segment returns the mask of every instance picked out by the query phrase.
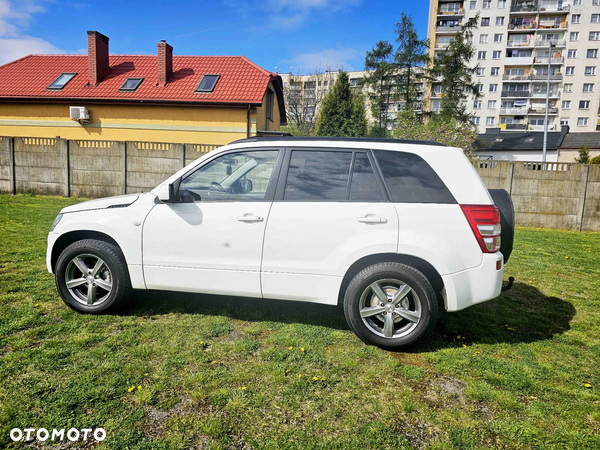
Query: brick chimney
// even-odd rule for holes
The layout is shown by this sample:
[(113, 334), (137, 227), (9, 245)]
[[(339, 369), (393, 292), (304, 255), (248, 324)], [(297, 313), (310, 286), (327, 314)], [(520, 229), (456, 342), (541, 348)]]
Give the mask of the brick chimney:
[(157, 43), (158, 55), (158, 86), (165, 87), (167, 83), (171, 81), (173, 74), (173, 47), (167, 44), (165, 40), (161, 40), (161, 42)]
[(96, 85), (102, 80), (109, 70), (109, 38), (96, 31), (88, 31), (88, 68), (89, 84)]

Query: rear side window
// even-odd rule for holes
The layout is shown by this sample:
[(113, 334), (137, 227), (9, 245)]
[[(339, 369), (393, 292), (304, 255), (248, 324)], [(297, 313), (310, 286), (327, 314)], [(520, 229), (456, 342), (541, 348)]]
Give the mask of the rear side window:
[(284, 200), (293, 201), (342, 201), (346, 200), (350, 169), (352, 158), (352, 152), (316, 151), (303, 151), (293, 150), (291, 157), (284, 195)]
[(373, 150), (382, 172), (393, 202), (398, 203), (434, 203), (451, 204), (456, 202), (453, 196), (439, 177), (426, 161), (416, 154), (393, 151)]
[(352, 170), (351, 186), (350, 191), (349, 200), (356, 202), (379, 202), (384, 201), (374, 172), (372, 166), (366, 153), (356, 153)]

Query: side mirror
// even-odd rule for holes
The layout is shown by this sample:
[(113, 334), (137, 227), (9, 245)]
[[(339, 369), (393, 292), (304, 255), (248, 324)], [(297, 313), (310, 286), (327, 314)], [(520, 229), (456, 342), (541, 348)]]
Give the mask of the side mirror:
[(244, 194), (252, 192), (253, 188), (253, 185), (252, 180), (246, 179), (242, 180), (240, 180), (240, 184), (242, 191)]
[(174, 199), (174, 188), (173, 184), (169, 184), (167, 185), (161, 185), (158, 192), (158, 198), (164, 203), (173, 203)]

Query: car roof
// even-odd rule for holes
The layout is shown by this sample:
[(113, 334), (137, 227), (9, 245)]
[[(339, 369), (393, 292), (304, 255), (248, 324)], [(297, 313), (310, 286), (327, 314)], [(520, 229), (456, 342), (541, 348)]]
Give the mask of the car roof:
[(379, 143), (400, 144), (426, 145), (437, 146), (447, 146), (444, 144), (433, 141), (398, 139), (372, 138), (342, 137), (322, 137), (312, 136), (308, 137), (282, 136), (270, 136), (268, 137), (253, 137), (237, 140), (230, 143), (230, 144), (270, 142), (276, 142), (280, 141), (287, 142), (307, 142), (324, 141), (335, 142), (340, 144), (347, 142)]

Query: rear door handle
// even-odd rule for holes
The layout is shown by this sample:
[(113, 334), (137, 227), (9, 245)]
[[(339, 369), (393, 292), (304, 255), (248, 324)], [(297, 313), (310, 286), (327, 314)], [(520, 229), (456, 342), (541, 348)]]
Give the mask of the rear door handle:
[(243, 215), (245, 216), (241, 216), (237, 217), (237, 220), (243, 222), (259, 222), (263, 221), (263, 217), (259, 216), (249, 215)]
[(366, 216), (357, 218), (358, 222), (370, 224), (383, 223), (387, 223), (387, 219), (383, 217), (377, 217), (372, 215), (368, 215)]

